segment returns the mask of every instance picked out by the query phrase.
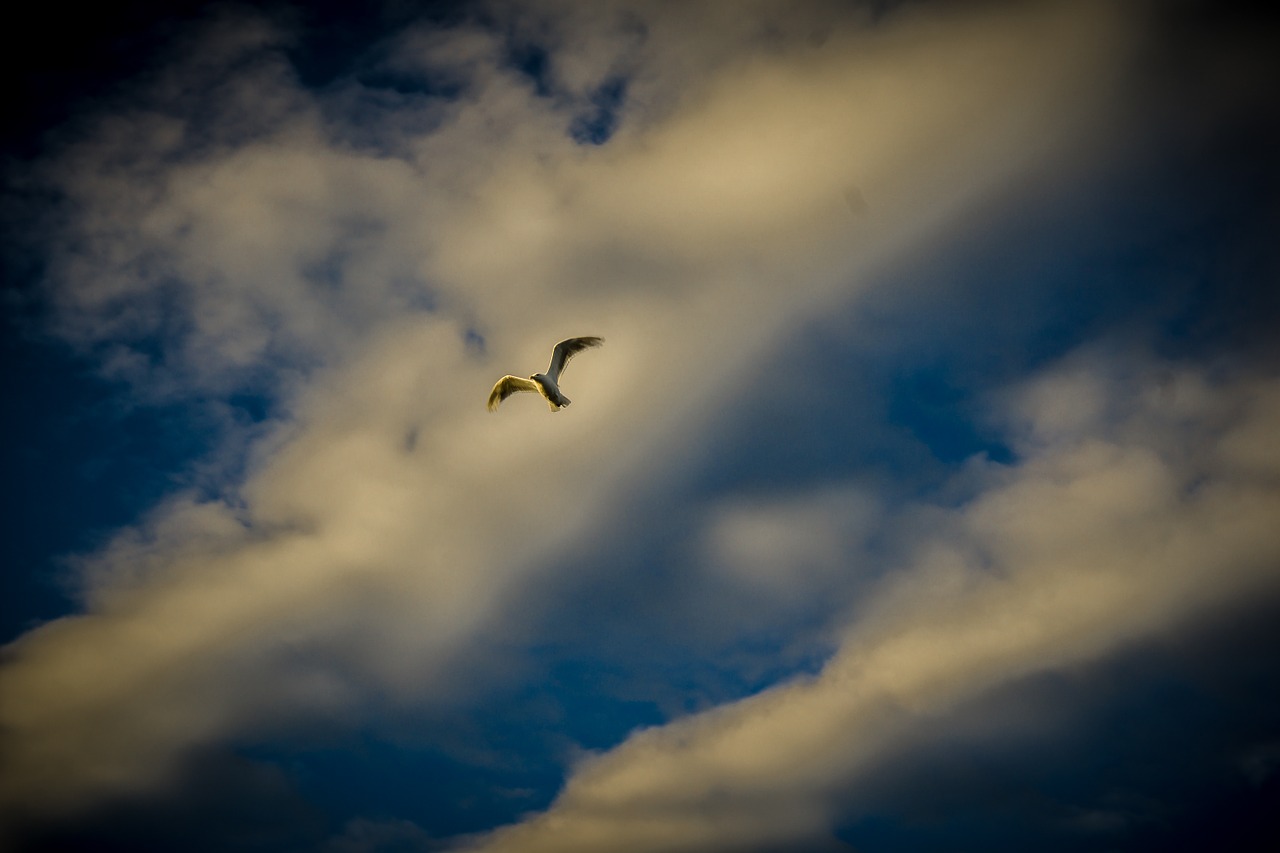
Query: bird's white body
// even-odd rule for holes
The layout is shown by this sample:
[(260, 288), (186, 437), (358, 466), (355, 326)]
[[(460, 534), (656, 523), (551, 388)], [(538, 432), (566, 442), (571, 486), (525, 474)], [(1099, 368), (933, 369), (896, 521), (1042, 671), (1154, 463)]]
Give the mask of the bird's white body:
[(561, 391), (555, 380), (543, 373), (538, 373), (529, 378), (537, 384), (540, 392), (547, 401), (552, 411), (556, 411), (560, 408), (567, 406), (572, 402)]
[(554, 347), (550, 365), (546, 373), (536, 373), (527, 379), (511, 375), (504, 376), (494, 385), (488, 400), (488, 409), (493, 412), (507, 396), (520, 391), (530, 391), (539, 393), (547, 400), (550, 410), (555, 412), (570, 404), (571, 400), (564, 395), (558, 384), (559, 377), (572, 356), (585, 349), (598, 346), (604, 341), (598, 337), (577, 337), (563, 340)]

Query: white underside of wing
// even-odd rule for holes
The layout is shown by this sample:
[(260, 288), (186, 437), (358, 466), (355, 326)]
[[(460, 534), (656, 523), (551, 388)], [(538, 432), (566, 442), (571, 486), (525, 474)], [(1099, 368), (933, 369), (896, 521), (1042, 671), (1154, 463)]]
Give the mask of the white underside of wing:
[(521, 392), (530, 392), (541, 393), (541, 389), (537, 383), (529, 379), (512, 375), (508, 375), (503, 377), (494, 385), (488, 400), (488, 407), (490, 411), (495, 410), (502, 401), (514, 393)]

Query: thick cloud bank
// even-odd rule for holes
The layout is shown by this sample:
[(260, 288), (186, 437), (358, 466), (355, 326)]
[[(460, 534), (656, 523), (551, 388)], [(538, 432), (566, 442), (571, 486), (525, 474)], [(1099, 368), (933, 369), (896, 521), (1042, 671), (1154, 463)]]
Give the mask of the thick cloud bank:
[[(459, 848), (502, 851), (779, 849), (828, 842), (866, 772), (958, 704), (1026, 675), (1095, 660), (1244, 600), (1274, 595), (1280, 556), (1280, 382), (1265, 364), (1168, 357), (1106, 333), (992, 392), (974, 416), (1008, 449), (1007, 459), (976, 454), (941, 477), (948, 500), (877, 493), (875, 483), (823, 475), (773, 494), (709, 496), (686, 483), (739, 440), (724, 411), (793, 399), (778, 368), (815, 320), (870, 304), (927, 305), (954, 281), (887, 290), (898, 272), (985, 233), (999, 207), (1023, 205), (1131, 152), (1116, 143), (1137, 89), (1126, 76), (1145, 54), (1140, 16), (1102, 3), (914, 5), (878, 12), (829, 4), (495, 4), (447, 23), (412, 23), (378, 41), (357, 73), (308, 88), (290, 61), (295, 33), (281, 20), (230, 9), (189, 26), (170, 57), (61, 132), (23, 180), (63, 201), (30, 229), (47, 260), (40, 290), (57, 332), (142, 402), (216, 407), (246, 394), (268, 402), (261, 423), (223, 426), (196, 488), (176, 492), (77, 565), (83, 610), (29, 630), (6, 647), (0, 674), (0, 814), (18, 823), (62, 820), (165, 789), (201, 751), (353, 726), (391, 706), (401, 715), (479, 706), (519, 670), (523, 652), (593, 614), (571, 594), (594, 571), (600, 586), (637, 584), (634, 554), (660, 554), (696, 588), (726, 591), (749, 612), (807, 629), (834, 651), (814, 673), (780, 676), (751, 695), (678, 715), (577, 760), (551, 806), (518, 823), (457, 839)], [(575, 406), (554, 417), (522, 394), (489, 415), (484, 397), (498, 375), (541, 370), (556, 339), (601, 334), (606, 346), (576, 357), (563, 382)], [(672, 617), (661, 623), (673, 647), (740, 629)], [(871, 411), (874, 402), (822, 375), (794, 384)], [(401, 823), (397, 843), (436, 843)]]

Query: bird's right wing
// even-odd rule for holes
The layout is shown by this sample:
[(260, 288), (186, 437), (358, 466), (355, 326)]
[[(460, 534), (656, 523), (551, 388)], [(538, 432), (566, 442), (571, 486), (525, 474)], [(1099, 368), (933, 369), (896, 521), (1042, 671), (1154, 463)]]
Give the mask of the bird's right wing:
[(507, 374), (495, 383), (488, 399), (487, 407), (489, 411), (496, 411), (501, 402), (513, 393), (524, 391), (539, 392), (539, 386), (532, 380)]
[(554, 347), (551, 361), (547, 374), (554, 382), (558, 382), (559, 376), (572, 356), (588, 348), (600, 346), (603, 342), (603, 338), (594, 336), (569, 338), (560, 342)]

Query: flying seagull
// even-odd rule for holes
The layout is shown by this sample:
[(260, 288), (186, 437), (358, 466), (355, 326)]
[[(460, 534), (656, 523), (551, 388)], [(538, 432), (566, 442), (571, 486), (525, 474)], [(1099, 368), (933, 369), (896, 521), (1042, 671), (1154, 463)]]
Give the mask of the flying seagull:
[(545, 373), (537, 373), (526, 379), (512, 375), (503, 376), (494, 386), (489, 396), (487, 406), (490, 411), (496, 411), (501, 402), (513, 393), (523, 391), (540, 392), (553, 412), (570, 405), (571, 400), (562, 393), (558, 385), (559, 377), (572, 356), (586, 349), (598, 346), (603, 343), (603, 338), (589, 336), (571, 338), (561, 341), (554, 347), (549, 368)]

